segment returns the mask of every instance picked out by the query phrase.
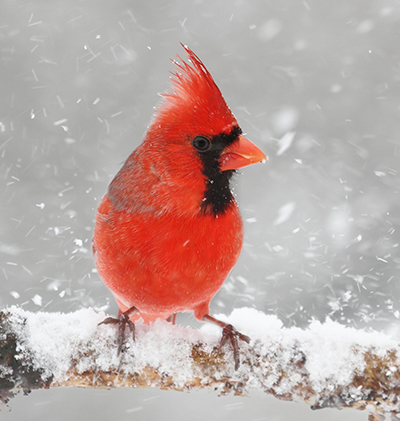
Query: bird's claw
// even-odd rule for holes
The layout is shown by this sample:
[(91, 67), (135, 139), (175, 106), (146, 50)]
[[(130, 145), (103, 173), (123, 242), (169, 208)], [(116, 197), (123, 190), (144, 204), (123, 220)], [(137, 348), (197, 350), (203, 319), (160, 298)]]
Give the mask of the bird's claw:
[(227, 324), (227, 325), (223, 327), (221, 340), (220, 343), (220, 349), (229, 341), (231, 343), (233, 350), (235, 366), (235, 370), (239, 369), (240, 361), (239, 348), (238, 339), (250, 344), (250, 338), (247, 336), (237, 331), (231, 324)]
[(135, 325), (130, 319), (128, 315), (124, 313), (121, 313), (118, 318), (108, 317), (98, 325), (107, 324), (111, 324), (118, 325), (118, 338), (117, 336), (118, 353), (117, 351), (118, 356), (126, 350), (126, 343), (127, 341), (126, 330), (128, 326), (128, 328), (132, 334), (133, 341), (135, 338)]

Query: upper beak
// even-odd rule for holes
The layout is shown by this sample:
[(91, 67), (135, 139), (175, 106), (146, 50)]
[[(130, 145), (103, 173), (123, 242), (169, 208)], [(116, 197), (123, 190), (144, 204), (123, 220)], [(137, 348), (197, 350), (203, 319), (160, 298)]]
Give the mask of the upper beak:
[(263, 152), (256, 146), (244, 136), (240, 135), (237, 141), (228, 146), (222, 151), (220, 159), (220, 167), (221, 171), (239, 169), (252, 164), (260, 162), (264, 162), (268, 159)]

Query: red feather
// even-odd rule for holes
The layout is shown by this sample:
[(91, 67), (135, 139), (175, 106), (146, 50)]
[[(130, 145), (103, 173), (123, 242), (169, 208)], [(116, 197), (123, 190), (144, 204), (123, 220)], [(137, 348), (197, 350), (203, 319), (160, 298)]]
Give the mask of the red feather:
[[(165, 94), (141, 145), (131, 154), (112, 182), (97, 211), (93, 243), (96, 264), (100, 277), (116, 298), (121, 312), (135, 321), (140, 317), (148, 324), (158, 318), (165, 319), (181, 311), (192, 311), (199, 320), (207, 319), (219, 324), (225, 329), (227, 325), (209, 317), (209, 302), (219, 289), (239, 257), (243, 240), (243, 227), (238, 207), (229, 190), (229, 180), (233, 169), (264, 160), (266, 156), (242, 135), (238, 124), (211, 75), (197, 56), (189, 48), (184, 47), (190, 62), (175, 63), (177, 69), (172, 78), (173, 91)], [(202, 151), (194, 141), (195, 137), (200, 139), (200, 146), (207, 146), (210, 150)], [(238, 355), (236, 350), (235, 360), (238, 365)], [(232, 333), (226, 333), (230, 340)]]
[(203, 133), (209, 135), (215, 135), (223, 131), (229, 132), (233, 126), (237, 125), (236, 119), (226, 103), (220, 91), (209, 72), (195, 53), (185, 46), (183, 46), (187, 54), (191, 65), (178, 57), (181, 63), (174, 61), (177, 70), (172, 77), (172, 82), (173, 92), (162, 94), (162, 96), (165, 100), (161, 104), (155, 117), (152, 124), (160, 124), (168, 130), (178, 130), (179, 134), (182, 130), (182, 124), (187, 129), (192, 129), (195, 134)]

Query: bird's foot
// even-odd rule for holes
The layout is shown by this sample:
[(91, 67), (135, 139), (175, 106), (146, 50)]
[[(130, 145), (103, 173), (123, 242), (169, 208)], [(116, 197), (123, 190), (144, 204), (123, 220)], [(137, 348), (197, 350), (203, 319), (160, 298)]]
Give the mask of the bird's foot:
[(129, 310), (128, 312), (120, 313), (117, 318), (109, 317), (103, 321), (98, 325), (107, 324), (111, 324), (118, 325), (118, 334), (117, 339), (118, 351), (117, 350), (118, 357), (122, 353), (126, 351), (127, 335), (127, 328), (131, 332), (133, 340), (135, 340), (135, 327), (134, 323), (130, 320), (129, 315)]
[(239, 339), (247, 343), (250, 343), (250, 338), (247, 336), (237, 331), (231, 324), (227, 324), (223, 329), (220, 344), (220, 348), (225, 345), (228, 341), (231, 343), (233, 350), (235, 365), (235, 370), (239, 369), (240, 364), (239, 347), (238, 341)]
[(218, 325), (222, 328), (222, 335), (220, 343), (220, 348), (222, 348), (227, 342), (231, 343), (233, 351), (235, 366), (235, 370), (239, 369), (240, 364), (239, 339), (247, 343), (250, 343), (250, 338), (236, 330), (232, 325), (221, 321), (214, 318), (208, 315), (204, 315), (203, 319), (211, 322)]

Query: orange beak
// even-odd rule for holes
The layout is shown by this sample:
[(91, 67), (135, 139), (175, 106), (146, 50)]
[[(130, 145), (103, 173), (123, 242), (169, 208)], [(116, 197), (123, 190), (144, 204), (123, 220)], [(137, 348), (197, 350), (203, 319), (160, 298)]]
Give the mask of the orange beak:
[(220, 159), (220, 167), (221, 171), (239, 169), (252, 164), (260, 162), (264, 162), (268, 159), (263, 152), (244, 136), (240, 135), (238, 140), (234, 142), (223, 150)]

